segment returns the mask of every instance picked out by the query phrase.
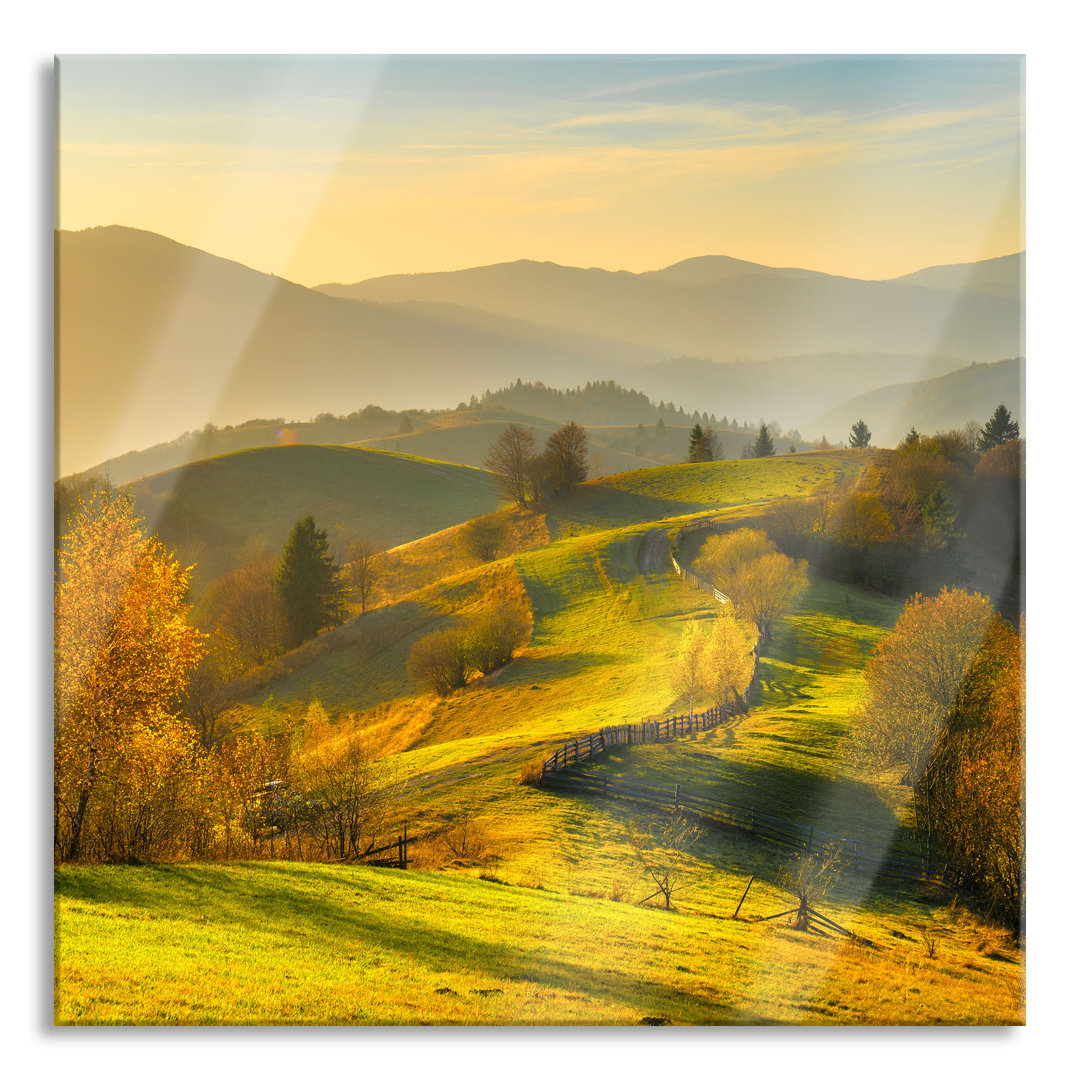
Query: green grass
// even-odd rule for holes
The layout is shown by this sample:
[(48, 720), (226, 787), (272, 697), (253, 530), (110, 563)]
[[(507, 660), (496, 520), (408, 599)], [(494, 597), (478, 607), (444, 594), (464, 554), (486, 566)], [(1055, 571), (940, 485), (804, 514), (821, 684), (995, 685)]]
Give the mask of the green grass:
[(584, 483), (571, 498), (554, 503), (547, 515), (552, 536), (559, 537), (639, 523), (654, 522), (728, 508), (738, 508), (747, 513), (780, 499), (804, 497), (824, 486), (830, 486), (859, 473), (865, 465), (852, 453), (836, 452), (798, 454), (779, 457), (663, 466), (623, 473)]
[(143, 479), (130, 486), (151, 530), (184, 558), (198, 563), (198, 575), (206, 581), (238, 562), (246, 545), (261, 542), (269, 552), (277, 555), (296, 521), (311, 513), (317, 525), (332, 534), (341, 523), (352, 538), (367, 537), (383, 548), (402, 544), (497, 508), (501, 504), (489, 474), (481, 470), (399, 454), (335, 446), (300, 445), (251, 449), (207, 459)]
[[(325, 635), (252, 677), (242, 721), (261, 724), (279, 703), (301, 706), (316, 696), (335, 714), (361, 713), (385, 749), (388, 774), (415, 781), (396, 811), (419, 839), (413, 871), (289, 864), (126, 868), (63, 868), (57, 871), (57, 1020), (62, 1023), (636, 1023), (645, 1015), (681, 1023), (1014, 1023), (1022, 1020), (1023, 955), (937, 891), (862, 878), (844, 877), (822, 910), (874, 944), (873, 948), (828, 942), (754, 919), (791, 906), (778, 881), (791, 853), (740, 835), (709, 832), (693, 850), (673, 914), (633, 905), (651, 891), (627, 841), (628, 827), (646, 815), (625, 804), (519, 785), (519, 767), (576, 735), (680, 708), (670, 684), (671, 663), (686, 620), (712, 618), (715, 602), (675, 577), (665, 559), (643, 571), (641, 551), (691, 515), (752, 516), (771, 501), (849, 476), (859, 463), (842, 453), (651, 470), (592, 483), (522, 533), (522, 549), (491, 565), (458, 570)], [(847, 835), (886, 844), (901, 836), (907, 793), (892, 778), (860, 773), (843, 752), (866, 656), (901, 611), (899, 603), (851, 586), (816, 579), (765, 652), (756, 706), (731, 730), (608, 753), (590, 767), (664, 786), (677, 783)], [(404, 673), (410, 642), (476, 604), (522, 588), (530, 598), (536, 625), (527, 651), (510, 665), (442, 701), (419, 693)], [(453, 859), (438, 836), (470, 814), (481, 848), (472, 860)], [(436, 566), (449, 535), (424, 542), (423, 566)], [(757, 877), (738, 923), (729, 919), (751, 874)], [(935, 960), (922, 947), (922, 926), (941, 941)]]
[(55, 878), (55, 1019), (58, 1024), (256, 1025), (423, 1024), (635, 1024), (654, 1016), (679, 1024), (814, 1023), (1015, 1023), (1021, 1020), (1020, 968), (1013, 953), (995, 942), (991, 951), (961, 917), (941, 917), (934, 930), (942, 942), (933, 961), (907, 930), (880, 916), (874, 923), (875, 949), (818, 939), (771, 924), (713, 918), (437, 873), (282, 863), (228, 865), (61, 868)]

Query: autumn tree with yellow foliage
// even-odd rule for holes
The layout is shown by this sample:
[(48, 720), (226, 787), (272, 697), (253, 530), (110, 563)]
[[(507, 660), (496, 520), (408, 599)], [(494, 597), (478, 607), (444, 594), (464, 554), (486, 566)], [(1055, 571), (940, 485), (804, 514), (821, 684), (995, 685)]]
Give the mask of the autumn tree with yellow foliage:
[[(145, 848), (150, 824), (131, 824), (132, 801), (161, 783), (184, 786), (174, 774), (179, 762), (192, 761), (191, 739), (177, 724), (173, 706), (202, 650), (202, 635), (188, 623), (185, 596), (189, 576), (154, 537), (146, 538), (127, 495), (92, 489), (78, 504), (60, 546), (55, 591), (54, 654), (54, 819), (57, 856), (71, 860), (85, 856), (88, 832), (98, 855), (110, 857)], [(157, 809), (143, 807), (144, 815), (161, 815), (167, 807), (159, 801)]]
[(880, 641), (865, 669), (867, 698), (854, 727), (858, 747), (874, 764), (903, 766), (905, 782), (913, 785), (915, 818), (928, 850), (946, 861), (957, 882), (979, 895), (993, 912), (1018, 929), (1023, 911), (1025, 854), (1024, 821), (1024, 635), (998, 616), (986, 596), (945, 587), (936, 597), (911, 597), (891, 633)]
[(763, 530), (740, 529), (707, 539), (693, 568), (731, 598), (739, 615), (754, 624), (762, 641), (770, 640), (776, 619), (789, 607), (809, 585), (806, 560), (795, 560), (777, 551)]

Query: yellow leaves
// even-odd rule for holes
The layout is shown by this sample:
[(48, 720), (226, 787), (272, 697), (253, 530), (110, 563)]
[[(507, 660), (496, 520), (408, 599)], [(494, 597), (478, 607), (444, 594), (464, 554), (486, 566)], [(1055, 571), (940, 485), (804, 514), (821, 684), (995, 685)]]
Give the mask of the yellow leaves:
[(709, 692), (719, 701), (729, 693), (743, 695), (753, 678), (754, 664), (754, 637), (739, 620), (730, 615), (722, 615), (713, 620), (713, 628), (706, 647), (704, 662), (705, 672), (704, 679)]
[[(173, 730), (172, 705), (202, 651), (202, 636), (187, 623), (187, 575), (154, 537), (146, 539), (127, 496), (93, 489), (79, 505), (61, 545), (55, 599), (54, 647), (55, 755), (58, 843), (73, 857), (80, 853), (84, 828), (96, 828), (94, 794), (109, 776), (115, 786), (133, 782), (127, 755), (139, 761), (191, 760), (192, 731)], [(122, 830), (113, 829), (111, 845), (128, 843)], [(128, 805), (114, 795), (113, 806)]]
[(760, 638), (769, 639), (774, 621), (808, 586), (805, 560), (795, 561), (777, 551), (763, 530), (739, 529), (708, 539), (694, 565), (695, 570), (707, 578), (733, 600), (738, 614), (755, 624)]

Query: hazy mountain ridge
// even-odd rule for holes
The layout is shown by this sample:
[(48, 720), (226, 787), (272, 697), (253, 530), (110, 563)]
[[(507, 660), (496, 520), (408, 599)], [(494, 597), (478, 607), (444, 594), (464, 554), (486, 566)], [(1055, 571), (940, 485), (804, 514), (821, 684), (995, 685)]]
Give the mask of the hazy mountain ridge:
[(940, 377), (878, 388), (853, 398), (813, 419), (808, 426), (812, 433), (823, 432), (836, 441), (843, 439), (856, 419), (863, 419), (873, 432), (873, 445), (887, 447), (896, 445), (912, 427), (924, 434), (961, 427), (971, 420), (986, 422), (1002, 402), (1021, 426), (1021, 434), (1026, 434), (1023, 391), (1026, 361), (1021, 357), (988, 364), (973, 364)]
[[(478, 385), (502, 385), (511, 372), (524, 378), (574, 381), (617, 374), (625, 367), (595, 357), (605, 349), (592, 339), (576, 347), (572, 334), (537, 333), (526, 327), (487, 328), (385, 305), (339, 300), (149, 233), (118, 227), (57, 234), (57, 394), (61, 440), (58, 469), (65, 474), (205, 423), (239, 423), (253, 416), (312, 416), (325, 411), (342, 412), (374, 401), (391, 408), (442, 407), (454, 404)], [(656, 353), (638, 351), (638, 361), (654, 360)]]
[[(513, 378), (571, 387), (592, 379), (612, 379), (688, 409), (801, 427), (845, 396), (961, 366), (970, 359), (995, 360), (1024, 351), (1000, 345), (1019, 338), (1022, 313), (1018, 297), (952, 291), (906, 282), (867, 282), (797, 269), (776, 269), (719, 255), (690, 259), (644, 275), (526, 261), (445, 273), (397, 276), (360, 284), (380, 295), (357, 301), (313, 290), (145, 231), (111, 226), (57, 235), (57, 380), (60, 473), (76, 472), (189, 429), (243, 422), (254, 416), (313, 417), (323, 412), (346, 413), (373, 402), (390, 409), (451, 408), (481, 387), (504, 385)], [(973, 265), (978, 289), (1006, 288), (1023, 255)], [(685, 357), (746, 358), (759, 352), (782, 359), (731, 365)], [(964, 268), (928, 268), (936, 282)], [(882, 340), (900, 341), (905, 347), (881, 347)]]
[[(416, 300), (457, 304), (528, 321), (552, 323), (576, 332), (636, 342), (641, 345), (694, 356), (766, 358), (780, 354), (853, 351), (940, 354), (981, 361), (1020, 354), (1020, 295), (1008, 295), (1008, 285), (1016, 276), (1014, 255), (975, 275), (979, 288), (926, 286), (912, 276), (891, 281), (868, 281), (791, 268), (777, 269), (716, 256), (683, 261), (665, 269), (642, 274), (567, 267), (524, 260), (452, 272), (387, 276), (350, 284), (320, 285), (316, 290), (338, 297), (389, 302)], [(943, 281), (940, 273), (927, 279), (933, 284)], [(1001, 289), (986, 291), (995, 280)]]

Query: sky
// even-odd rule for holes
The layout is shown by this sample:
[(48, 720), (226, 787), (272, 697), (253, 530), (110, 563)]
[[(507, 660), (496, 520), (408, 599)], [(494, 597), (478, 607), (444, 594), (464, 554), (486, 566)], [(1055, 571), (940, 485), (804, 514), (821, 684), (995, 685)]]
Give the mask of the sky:
[(639, 273), (703, 254), (867, 278), (889, 278), (926, 266), (995, 257), (1024, 249), (1024, 60), (1016, 55), (737, 55), (220, 56), (61, 55), (59, 62), (57, 225), (65, 230), (117, 224), (143, 228), (306, 285), (356, 281), (385, 274), (449, 270), (525, 258)]

